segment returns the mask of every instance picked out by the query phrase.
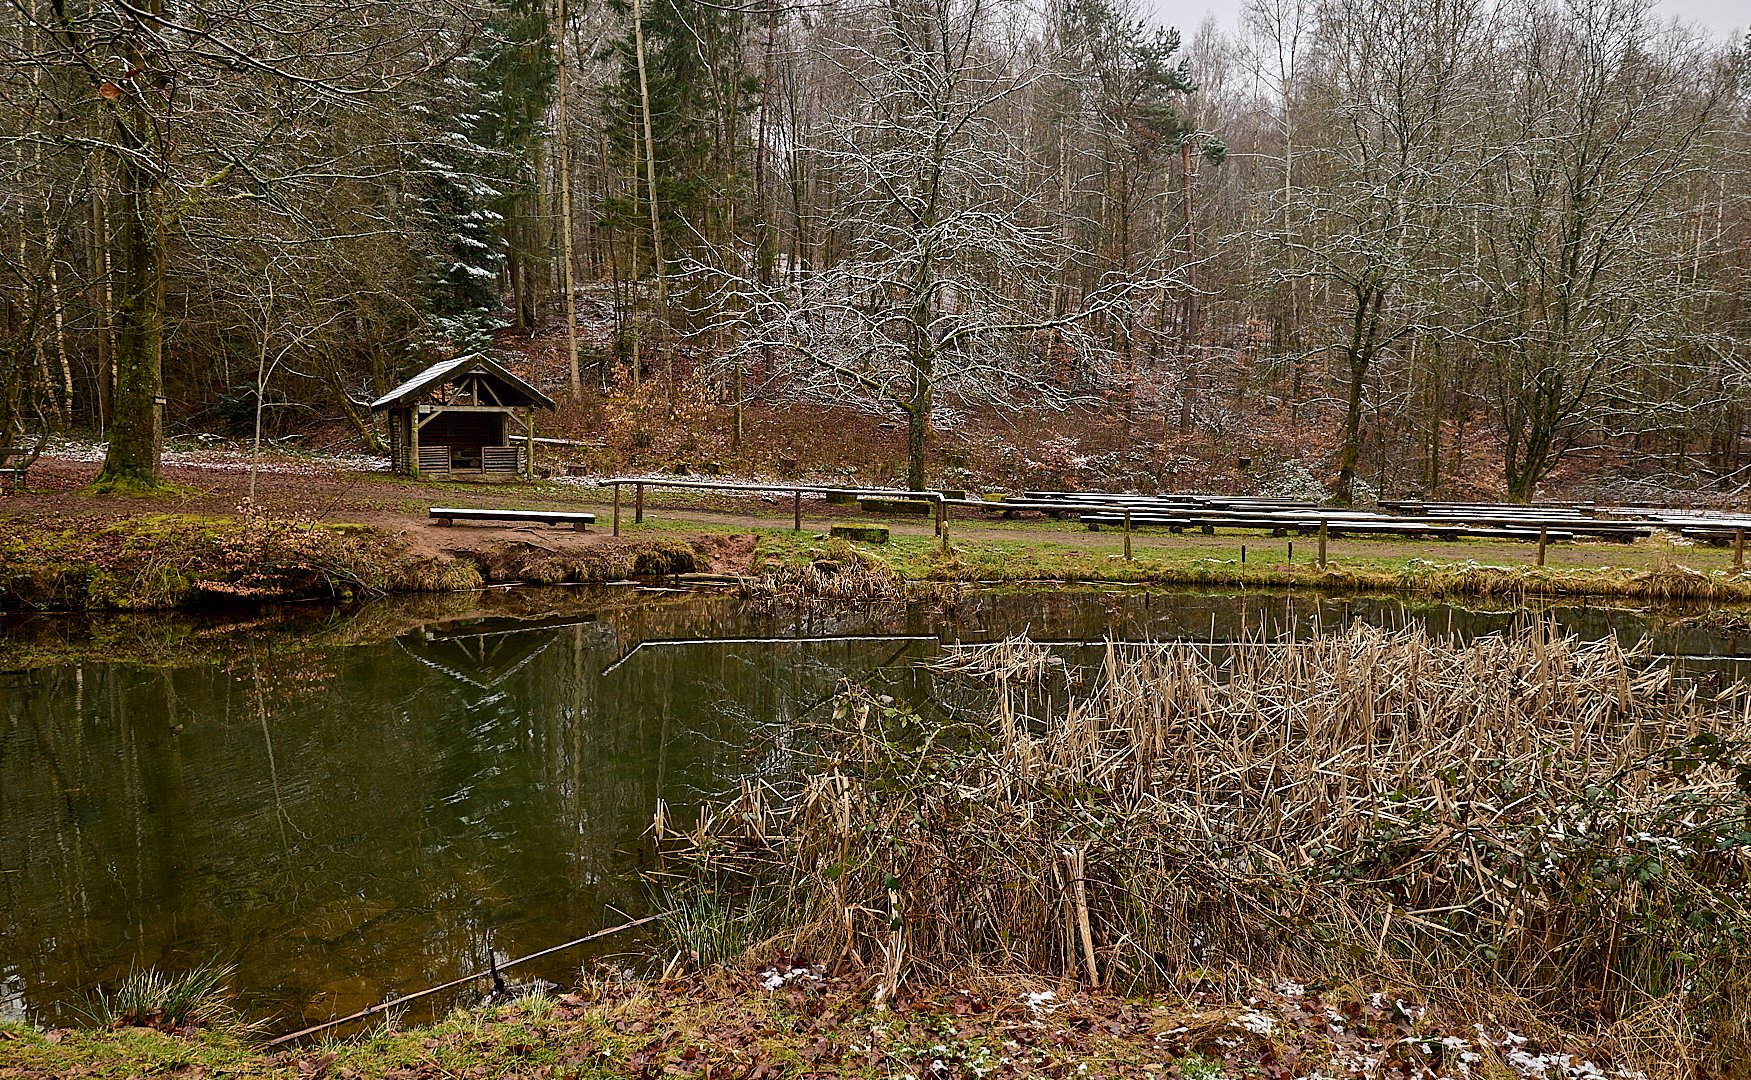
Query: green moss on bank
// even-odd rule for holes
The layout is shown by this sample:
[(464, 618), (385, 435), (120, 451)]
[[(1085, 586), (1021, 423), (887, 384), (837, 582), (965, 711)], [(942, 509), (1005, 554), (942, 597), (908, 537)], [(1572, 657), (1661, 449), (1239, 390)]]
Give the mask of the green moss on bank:
[(459, 592), (477, 590), (489, 583), (593, 583), (691, 572), (706, 562), (683, 536), (606, 538), (585, 548), (551, 550), (537, 545), (506, 542), (467, 556), (411, 552), (398, 540), (363, 525), (313, 524), (256, 516), (230, 518), (156, 514), (117, 519), (70, 520), (51, 523), (13, 520), (0, 538), (0, 611), (143, 611), (320, 598), (345, 600), (398, 592)]
[(0, 544), (0, 608), (27, 610), (159, 610), (229, 600), (264, 600), (379, 593), (390, 589), (396, 565), (388, 545), (369, 532), (261, 518), (214, 518), (154, 513), (115, 520), (45, 523), (15, 522)]

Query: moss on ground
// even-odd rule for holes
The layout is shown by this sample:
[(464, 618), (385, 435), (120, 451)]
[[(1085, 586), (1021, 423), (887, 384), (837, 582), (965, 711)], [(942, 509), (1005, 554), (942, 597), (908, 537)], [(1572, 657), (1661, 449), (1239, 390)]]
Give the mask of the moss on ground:
[(318, 598), (346, 600), (395, 592), (466, 592), (494, 583), (592, 583), (686, 573), (709, 563), (683, 536), (607, 537), (585, 548), (559, 549), (508, 541), (467, 556), (417, 554), (378, 530), (355, 524), (314, 524), (257, 516), (221, 517), (169, 514), (51, 522), (11, 521), (0, 539), (0, 611), (147, 611)]
[[(456, 1012), (430, 1025), (305, 1041), (276, 1051), (238, 1027), (175, 1036), (148, 1029), (39, 1031), (15, 1025), (0, 1028), (0, 1080), (34, 1080), (51, 1077), (225, 1076), (241, 1080), (523, 1078), (591, 1080), (661, 1077), (749, 1080), (786, 1076), (881, 1078), (1127, 1077), (1141, 1079), (1308, 1075), (1487, 1075), (1508, 1048), (1531, 1055), (1544, 1046), (1568, 1050), (1579, 1042), (1529, 1022), (1505, 1027), (1498, 1017), (1443, 1016), (1402, 990), (1370, 993), (1347, 987), (1254, 986), (1242, 1002), (1193, 987), (1165, 998), (1123, 998), (1038, 979), (981, 978), (881, 1003), (880, 982), (865, 975), (835, 977), (784, 960), (761, 970), (715, 971), (670, 983), (602, 982), (557, 997), (527, 996), (505, 1005)], [(1587, 1049), (1606, 1069), (1623, 1060), (1596, 1042)]]
[(119, 519), (71, 520), (52, 524), (15, 521), (0, 544), (0, 608), (20, 610), (158, 610), (218, 601), (291, 599), (314, 596), (343, 597), (387, 591), (396, 567), (391, 549), (372, 533), (256, 517), (222, 518), (150, 513)]

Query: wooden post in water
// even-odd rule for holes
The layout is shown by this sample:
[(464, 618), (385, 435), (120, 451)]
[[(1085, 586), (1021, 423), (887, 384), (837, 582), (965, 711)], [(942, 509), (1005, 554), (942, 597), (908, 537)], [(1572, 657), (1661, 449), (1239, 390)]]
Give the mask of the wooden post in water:
[(1733, 571), (1738, 572), (1743, 571), (1744, 561), (1745, 529), (1742, 527), (1735, 529)]
[(1322, 519), (1319, 524), (1318, 535), (1318, 545), (1317, 563), (1320, 569), (1326, 568), (1327, 562), (1328, 521)]
[(643, 484), (635, 484), (635, 499), (634, 524), (642, 524), (644, 512), (644, 494), (645, 488)]
[(1131, 508), (1127, 506), (1124, 512), (1124, 557), (1127, 562), (1133, 561), (1132, 540), (1132, 513)]
[(615, 484), (613, 487), (613, 535), (616, 536), (620, 535), (620, 519), (621, 485)]
[(802, 527), (801, 522), (801, 491), (798, 489), (793, 492), (793, 519), (795, 531), (800, 532)]
[(1546, 563), (1546, 551), (1548, 540), (1548, 525), (1541, 522), (1539, 530), (1539, 537), (1536, 560), (1536, 566), (1543, 567)]

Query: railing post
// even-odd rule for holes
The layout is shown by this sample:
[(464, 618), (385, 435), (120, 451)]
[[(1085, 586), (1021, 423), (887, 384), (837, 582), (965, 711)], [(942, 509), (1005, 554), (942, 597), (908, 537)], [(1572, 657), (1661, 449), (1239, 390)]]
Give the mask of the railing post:
[(642, 524), (644, 512), (644, 497), (645, 485), (641, 483), (635, 485), (635, 497), (634, 524)]
[(1548, 525), (1541, 522), (1539, 530), (1539, 537), (1536, 560), (1536, 566), (1543, 567), (1546, 563), (1546, 551), (1548, 540)]
[(620, 536), (620, 520), (621, 486), (617, 482), (613, 487), (613, 536)]
[(800, 488), (793, 491), (793, 518), (795, 531), (800, 532), (802, 528), (801, 521), (801, 492)]
[(1736, 573), (1742, 571), (1744, 566), (1744, 555), (1745, 529), (1741, 527), (1735, 530), (1734, 554), (1733, 569)]
[(1124, 557), (1127, 562), (1133, 561), (1132, 540), (1132, 509), (1127, 506), (1124, 511)]
[(946, 513), (946, 497), (937, 492), (936, 502), (937, 526), (941, 550), (946, 555), (950, 550), (950, 541)]
[(1317, 561), (1320, 569), (1325, 569), (1327, 564), (1327, 552), (1328, 522), (1323, 519), (1319, 522), (1318, 537), (1318, 550)]

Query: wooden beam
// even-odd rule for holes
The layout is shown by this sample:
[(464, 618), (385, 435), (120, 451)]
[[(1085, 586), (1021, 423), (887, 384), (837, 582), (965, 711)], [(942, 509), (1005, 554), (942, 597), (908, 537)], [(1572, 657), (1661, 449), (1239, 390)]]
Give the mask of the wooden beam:
[(433, 415), (442, 412), (469, 413), (497, 413), (502, 414), (511, 412), (513, 407), (488, 405), (462, 405), (440, 404), (438, 405), (421, 405), (421, 411), (428, 411)]
[(528, 482), (533, 482), (535, 478), (534, 456), (536, 446), (533, 408), (525, 408), (523, 417), (527, 440), (524, 450), (525, 456), (525, 475)]

